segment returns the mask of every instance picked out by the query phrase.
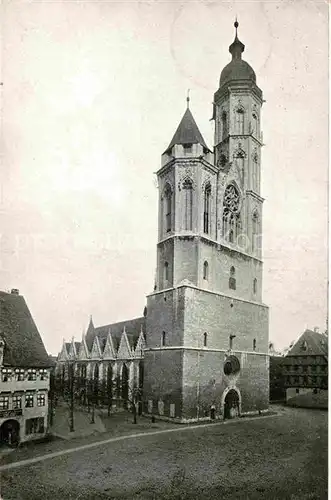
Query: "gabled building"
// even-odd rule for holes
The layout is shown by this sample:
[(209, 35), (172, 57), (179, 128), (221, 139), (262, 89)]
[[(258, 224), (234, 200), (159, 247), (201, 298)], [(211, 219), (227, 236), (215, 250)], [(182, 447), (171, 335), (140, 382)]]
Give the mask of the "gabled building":
[(134, 388), (142, 388), (143, 372), (143, 360), (145, 344), (146, 318), (142, 317), (126, 321), (95, 327), (91, 318), (86, 332), (83, 336), (81, 342), (76, 342), (73, 337), (71, 342), (64, 342), (57, 360), (56, 375), (62, 386), (68, 381), (70, 366), (72, 366), (75, 382), (75, 394), (82, 404), (86, 404), (89, 390), (89, 384), (93, 384), (93, 390), (96, 404), (106, 402), (110, 392), (113, 406), (122, 406), (126, 404)]
[(325, 333), (319, 333), (318, 329), (312, 330), (307, 329), (293, 345), (283, 360), (282, 367), (282, 374), (286, 391), (286, 400), (289, 405), (313, 407), (327, 407), (328, 395), (328, 335)]
[(16, 443), (44, 437), (47, 431), (48, 423), (48, 398), (50, 378), (50, 370), (53, 364), (45, 349), (42, 339), (23, 296), (19, 295), (19, 291), (15, 289), (10, 293), (0, 292), (0, 439), (1, 443), (15, 444)]

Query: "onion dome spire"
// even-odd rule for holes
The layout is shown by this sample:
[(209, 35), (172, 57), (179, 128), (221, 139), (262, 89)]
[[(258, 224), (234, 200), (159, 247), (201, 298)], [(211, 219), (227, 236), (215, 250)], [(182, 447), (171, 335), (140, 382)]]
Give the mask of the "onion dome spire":
[(234, 41), (229, 47), (229, 51), (232, 55), (232, 59), (241, 59), (241, 55), (245, 48), (245, 45), (238, 39), (238, 35), (237, 31), (239, 24), (236, 17), (236, 19), (234, 24), (235, 30), (235, 37)]

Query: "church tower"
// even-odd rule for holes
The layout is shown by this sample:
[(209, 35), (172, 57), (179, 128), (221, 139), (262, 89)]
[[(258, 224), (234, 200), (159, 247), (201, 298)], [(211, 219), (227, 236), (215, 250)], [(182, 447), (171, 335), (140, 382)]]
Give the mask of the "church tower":
[(161, 167), (157, 173), (159, 193), (159, 225), (157, 249), (157, 268), (155, 290), (147, 297), (146, 342), (144, 384), (144, 412), (158, 417), (184, 421), (228, 417), (241, 414), (266, 410), (268, 405), (269, 379), (268, 336), (268, 308), (262, 303), (262, 209), (263, 199), (260, 194), (262, 132), (260, 128), (260, 114), (263, 101), (262, 92), (257, 85), (255, 72), (242, 58), (244, 46), (237, 36), (238, 24), (236, 20), (234, 42), (228, 47), (233, 60), (221, 72), (219, 87), (214, 96), (213, 117), (215, 124), (215, 143), (213, 153), (207, 146), (192, 115), (187, 98), (187, 108), (168, 147), (162, 156)]

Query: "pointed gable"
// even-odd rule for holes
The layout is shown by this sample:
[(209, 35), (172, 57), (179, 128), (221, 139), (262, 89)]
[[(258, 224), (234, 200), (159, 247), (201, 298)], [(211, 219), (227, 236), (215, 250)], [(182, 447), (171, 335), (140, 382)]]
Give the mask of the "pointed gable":
[(47, 367), (51, 366), (50, 360), (39, 332), (24, 297), (16, 293), (9, 293), (0, 291), (0, 331), (5, 343), (4, 349), (3, 362), (4, 366), (29, 367)]
[(121, 338), (119, 348), (118, 347), (117, 357), (121, 359), (125, 359), (130, 358), (132, 357), (132, 353), (127, 335), (124, 327)]
[(112, 359), (116, 358), (116, 352), (114, 348), (113, 340), (110, 331), (109, 332), (106, 341), (106, 342), (103, 354), (103, 358), (106, 359)]
[(143, 331), (141, 329), (141, 332), (139, 336), (135, 350), (135, 356), (138, 357), (143, 357), (144, 355), (144, 351), (143, 353), (146, 344), (145, 341), (145, 339)]
[(96, 335), (95, 328), (93, 322), (92, 316), (91, 315), (88, 327), (86, 333), (86, 343), (89, 350), (91, 350), (95, 336)]
[(69, 358), (69, 354), (68, 349), (70, 345), (71, 344), (67, 343), (63, 340), (63, 343), (62, 348), (58, 356), (58, 361), (67, 361)]
[(87, 360), (89, 357), (89, 352), (86, 343), (85, 338), (83, 335), (79, 348), (77, 355), (78, 359), (81, 360)]
[(328, 337), (326, 334), (311, 330), (307, 329), (299, 338), (295, 343), (286, 356), (298, 356), (313, 355), (328, 356)]
[(94, 339), (91, 351), (91, 358), (94, 359), (100, 359), (101, 357), (101, 351), (100, 347), (99, 338), (96, 336)]
[(209, 150), (196, 123), (192, 114), (189, 108), (187, 108), (179, 125), (167, 149), (167, 151), (171, 148), (176, 144), (184, 145), (193, 144), (200, 144)]

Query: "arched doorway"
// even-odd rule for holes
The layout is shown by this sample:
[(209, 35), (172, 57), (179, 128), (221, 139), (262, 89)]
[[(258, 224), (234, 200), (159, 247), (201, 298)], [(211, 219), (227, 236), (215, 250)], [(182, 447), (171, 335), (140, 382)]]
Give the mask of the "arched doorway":
[(11, 419), (6, 421), (1, 425), (0, 432), (0, 442), (2, 445), (5, 444), (14, 447), (18, 445), (20, 437), (20, 423), (13, 419)]
[(223, 402), (222, 406), (224, 419), (229, 419), (234, 418), (240, 415), (241, 399), (240, 394), (238, 389), (233, 388), (225, 391), (222, 398)]

